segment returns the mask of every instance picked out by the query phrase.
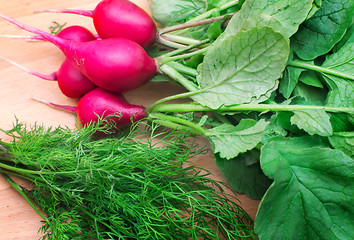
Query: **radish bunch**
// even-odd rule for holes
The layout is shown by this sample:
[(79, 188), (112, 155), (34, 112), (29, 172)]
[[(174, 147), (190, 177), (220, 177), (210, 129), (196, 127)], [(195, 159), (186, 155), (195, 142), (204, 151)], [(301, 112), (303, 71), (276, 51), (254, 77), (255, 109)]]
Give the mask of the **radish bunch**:
[[(154, 77), (158, 71), (158, 65), (154, 58), (150, 57), (144, 49), (153, 43), (157, 35), (156, 27), (152, 18), (143, 10), (128, 0), (102, 0), (93, 11), (76, 11), (70, 13), (79, 13), (86, 16), (92, 16), (94, 25), (99, 37), (82, 27), (78, 26), (72, 26), (64, 29), (56, 35), (51, 34), (20, 22), (7, 16), (0, 14), (0, 18), (36, 35), (30, 38), (50, 42), (60, 49), (66, 58), (57, 72), (50, 75), (45, 75), (32, 71), (26, 70), (31, 74), (47, 80), (57, 80), (59, 88), (66, 97), (80, 98), (76, 107), (61, 106), (61, 108), (71, 109), (75, 114), (83, 127), (91, 122), (97, 122), (99, 118), (114, 114), (118, 116), (111, 118), (119, 128), (127, 126), (133, 122), (146, 117), (144, 106), (131, 105), (124, 98), (123, 93), (141, 87)], [(62, 9), (57, 12), (71, 12)], [(59, 107), (60, 105), (48, 103), (53, 106)]]

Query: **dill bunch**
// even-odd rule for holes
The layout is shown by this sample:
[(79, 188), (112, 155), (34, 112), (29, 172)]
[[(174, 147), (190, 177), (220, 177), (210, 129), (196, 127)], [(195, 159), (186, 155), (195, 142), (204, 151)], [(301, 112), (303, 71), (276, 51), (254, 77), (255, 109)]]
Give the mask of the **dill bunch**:
[[(194, 156), (203, 152), (189, 134), (175, 131), (161, 132), (157, 126), (153, 125), (142, 127), (135, 126), (127, 133), (96, 139), (95, 133), (107, 130), (97, 125), (92, 125), (84, 129), (72, 129), (60, 127), (54, 129), (36, 125), (29, 128), (20, 123), (16, 123), (13, 129), (5, 132), (14, 139), (11, 143), (0, 142), (0, 171), (15, 189), (19, 191), (43, 218), (43, 225), (40, 230), (44, 233), (42, 239), (137, 239), (141, 240), (166, 239), (256, 239), (253, 229), (253, 221), (245, 211), (229, 196), (224, 192), (222, 183), (215, 181), (208, 177), (209, 173), (195, 166), (186, 167), (185, 164)], [(19, 187), (8, 175), (19, 176), (33, 182), (34, 187), (28, 190)]]

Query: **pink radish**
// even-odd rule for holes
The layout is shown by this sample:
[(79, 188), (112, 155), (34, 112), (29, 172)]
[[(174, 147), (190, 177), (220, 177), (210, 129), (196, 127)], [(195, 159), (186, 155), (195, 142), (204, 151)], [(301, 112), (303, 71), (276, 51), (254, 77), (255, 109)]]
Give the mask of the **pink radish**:
[(61, 65), (57, 72), (56, 71), (55, 76), (58, 82), (58, 86), (62, 93), (66, 96), (72, 98), (79, 98), (83, 96), (83, 95), (97, 87), (93, 82), (92, 82), (75, 67), (71, 62), (66, 59)]
[(108, 38), (119, 37), (130, 39), (145, 48), (151, 45), (155, 40), (157, 36), (157, 29), (155, 23), (149, 14), (148, 14), (141, 8), (128, 0), (101, 0), (94, 10), (72, 10), (68, 9), (56, 10), (52, 9), (36, 11), (39, 12), (46, 12), (69, 13), (92, 17), (94, 25), (98, 34), (102, 38)]
[(63, 39), (45, 32), (38, 29), (21, 23), (9, 17), (0, 14), (0, 18), (4, 19), (25, 30), (36, 34), (42, 37), (46, 40), (56, 45), (64, 54), (71, 63), (75, 66), (89, 79), (96, 85), (109, 91), (116, 92), (123, 92), (135, 89), (147, 83), (151, 78), (157, 74), (158, 68), (156, 61), (148, 55), (142, 47), (136, 43), (130, 40), (122, 38), (113, 38), (84, 42), (80, 42)]
[(59, 37), (64, 39), (77, 41), (84, 42), (90, 41), (97, 40), (97, 37), (90, 31), (88, 29), (78, 25), (72, 25), (61, 30), (57, 35)]
[(75, 113), (79, 122), (84, 127), (93, 122), (97, 122), (101, 118), (109, 120), (114, 122), (119, 129), (124, 127), (129, 126), (133, 123), (146, 117), (145, 108), (142, 106), (129, 104), (125, 99), (122, 94), (118, 93), (113, 93), (100, 88), (96, 88), (83, 96), (79, 101), (76, 107), (56, 104), (47, 101), (36, 99), (34, 100), (40, 101), (53, 107)]
[[(94, 84), (85, 76), (72, 64), (68, 60), (64, 60), (57, 72), (47, 75), (41, 74), (23, 67), (16, 63), (12, 61), (5, 58), (0, 58), (12, 64), (33, 75), (46, 80), (50, 80), (57, 81), (59, 88), (64, 95), (71, 98), (79, 98), (83, 96), (83, 95), (96, 87), (96, 85)], [(64, 39), (79, 41), (91, 41), (96, 40), (96, 36), (87, 29), (83, 27), (74, 25), (69, 27), (65, 28), (56, 35)], [(36, 39), (39, 40), (45, 40), (41, 37)]]
[(41, 74), (37, 72), (28, 69), (6, 58), (0, 57), (0, 59), (4, 60), (35, 76), (45, 80), (57, 81), (59, 88), (64, 95), (70, 98), (79, 98), (83, 96), (83, 95), (97, 87), (97, 86), (88, 79), (75, 67), (68, 60), (64, 60), (58, 71), (48, 75)]

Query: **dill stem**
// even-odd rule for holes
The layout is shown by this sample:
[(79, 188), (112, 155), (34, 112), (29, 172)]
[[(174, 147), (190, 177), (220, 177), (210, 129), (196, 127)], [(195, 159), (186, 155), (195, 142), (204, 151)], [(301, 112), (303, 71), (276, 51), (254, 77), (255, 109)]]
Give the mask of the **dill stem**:
[(48, 221), (47, 217), (42, 214), (42, 213), (34, 204), (22, 190), (18, 184), (10, 177), (7, 174), (3, 173), (2, 174), (2, 175), (6, 181), (10, 184), (10, 186), (20, 194), (29, 204), (37, 214), (41, 217), (47, 222), (49, 222)]

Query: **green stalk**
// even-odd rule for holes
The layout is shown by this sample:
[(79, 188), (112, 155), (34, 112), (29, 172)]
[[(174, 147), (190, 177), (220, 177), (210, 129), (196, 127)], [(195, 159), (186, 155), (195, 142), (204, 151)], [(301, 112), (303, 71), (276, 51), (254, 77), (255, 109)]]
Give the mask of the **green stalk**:
[(196, 44), (191, 45), (183, 47), (184, 48), (177, 49), (173, 51), (166, 53), (160, 56), (159, 58), (162, 58), (174, 56), (185, 52), (192, 49), (200, 46), (209, 42), (209, 39), (205, 39), (207, 40), (203, 40)]
[(185, 45), (181, 44), (168, 40), (163, 37), (159, 36), (157, 39), (157, 43), (158, 42), (166, 46), (173, 48), (179, 49), (183, 48), (182, 49), (186, 47)]
[[(164, 114), (160, 113), (153, 113), (149, 114), (150, 117), (159, 119), (166, 120), (171, 124), (173, 123), (177, 123), (179, 127), (181, 125), (188, 126), (189, 128), (189, 130), (193, 129), (195, 130), (189, 131), (200, 135), (205, 135), (207, 131), (202, 127), (190, 121), (180, 118)], [(165, 123), (167, 123), (166, 121)]]
[[(186, 89), (190, 91), (194, 91), (197, 90), (197, 86), (194, 83), (187, 79), (177, 71), (176, 71), (174, 67), (169, 64), (165, 64), (161, 66), (160, 67), (160, 71), (162, 72), (176, 81), (186, 88)], [(176, 68), (176, 65), (175, 66)]]
[(353, 80), (354, 82), (354, 76), (340, 72), (327, 68), (322, 67), (311, 64), (309, 64), (305, 62), (297, 60), (294, 60), (287, 64), (290, 66), (306, 69), (307, 69), (323, 73), (332, 75), (346, 79)]
[[(167, 27), (160, 30), (159, 33), (160, 35), (164, 35), (164, 37), (166, 33), (172, 32), (180, 30), (184, 30), (194, 27), (209, 24), (218, 21), (226, 20), (227, 19), (232, 17), (234, 15), (232, 14), (228, 14), (216, 17), (208, 18), (207, 17), (210, 17), (209, 12), (207, 12), (206, 18), (207, 19), (202, 19), (194, 21), (189, 21), (185, 23), (177, 25), (171, 27)], [(180, 31), (179, 33), (180, 35), (182, 31)]]
[[(195, 77), (198, 75), (198, 71), (195, 69), (182, 64), (177, 62), (170, 62), (166, 64), (166, 65), (171, 67), (176, 70), (176, 71), (190, 76)], [(197, 90), (197, 89), (196, 85), (194, 89)]]
[(190, 58), (194, 56), (201, 55), (205, 53), (208, 49), (208, 47), (206, 47), (201, 49), (200, 49), (193, 52), (179, 55), (170, 57), (162, 56), (158, 58), (158, 60), (161, 65), (172, 61), (176, 61)]
[(202, 41), (198, 40), (181, 36), (170, 34), (164, 34), (163, 37), (168, 40), (171, 41), (183, 44), (189, 45), (200, 44), (201, 42)]
[(29, 170), (25, 169), (11, 166), (8, 165), (3, 163), (0, 163), (0, 168), (10, 170), (8, 171), (12, 171), (26, 176), (29, 175), (39, 175), (44, 172)]
[(298, 111), (319, 110), (323, 110), (329, 112), (339, 112), (354, 113), (354, 108), (334, 107), (326, 106), (304, 105), (289, 105), (267, 104), (243, 104), (235, 106), (223, 106), (217, 109), (214, 109), (197, 104), (189, 103), (182, 104), (158, 104), (149, 110), (154, 113), (157, 112), (173, 113), (180, 112), (193, 112), (212, 111), (227, 112), (250, 111), (261, 111), (259, 112), (268, 111)]
[(10, 184), (10, 186), (20, 194), (29, 204), (36, 213), (46, 221), (48, 222), (48, 219), (40, 211), (29, 198), (22, 190), (18, 184), (10, 177), (7, 174), (3, 173), (2, 174), (2, 175), (6, 181)]

